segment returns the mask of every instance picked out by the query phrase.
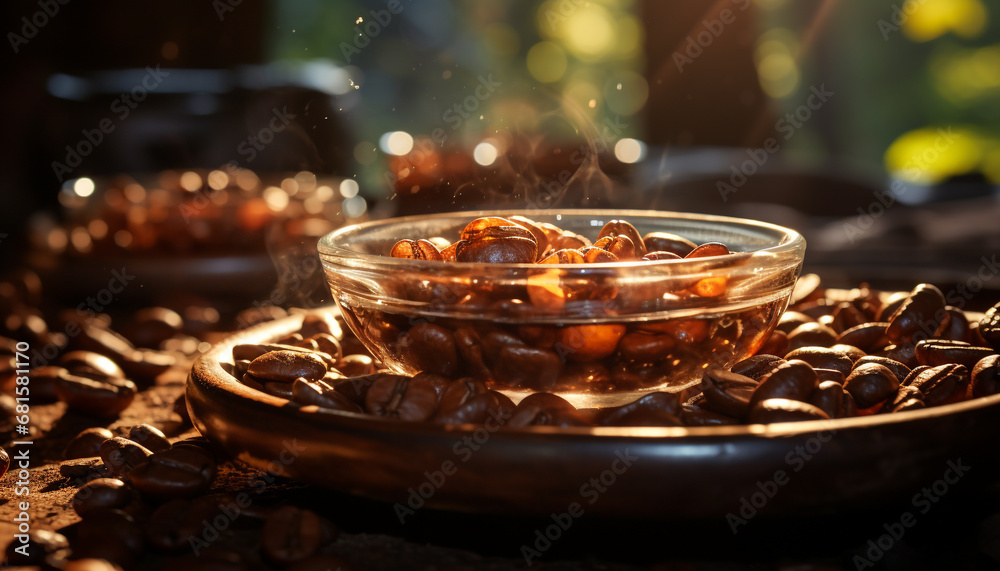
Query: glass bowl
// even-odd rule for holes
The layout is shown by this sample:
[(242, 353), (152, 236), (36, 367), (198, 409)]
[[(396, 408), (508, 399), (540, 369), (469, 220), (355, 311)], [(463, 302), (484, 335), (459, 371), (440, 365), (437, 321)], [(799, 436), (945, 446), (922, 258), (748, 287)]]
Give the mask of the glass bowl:
[[(622, 210), (531, 210), (463, 212), (414, 216), (363, 223), (338, 229), (322, 238), (318, 248), (329, 285), (349, 327), (376, 357), (397, 373), (430, 372), (454, 378), (473, 377), (517, 400), (535, 392), (556, 393), (579, 407), (622, 405), (652, 390), (679, 391), (699, 381), (705, 368), (712, 365), (727, 367), (754, 353), (770, 334), (786, 306), (803, 261), (806, 241), (794, 230), (752, 220), (683, 213)], [(416, 260), (388, 257), (397, 240), (439, 237), (454, 243), (467, 223), (480, 217), (517, 215), (551, 224), (593, 240), (608, 221), (627, 220), (642, 234), (667, 231), (697, 243), (722, 242), (734, 253), (728, 255), (674, 260), (576, 264), (497, 264)]]

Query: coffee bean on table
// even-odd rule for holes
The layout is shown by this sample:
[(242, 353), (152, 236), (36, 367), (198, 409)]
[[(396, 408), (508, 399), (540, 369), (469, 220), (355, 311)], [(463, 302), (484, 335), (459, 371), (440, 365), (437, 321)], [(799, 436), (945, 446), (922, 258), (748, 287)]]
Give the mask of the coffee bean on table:
[(125, 476), (146, 459), (152, 452), (144, 447), (128, 439), (120, 437), (105, 440), (99, 447), (100, 455), (108, 472), (113, 476), (120, 478)]
[(884, 347), (893, 343), (886, 335), (886, 330), (889, 325), (889, 322), (868, 322), (856, 326), (843, 331), (838, 337), (838, 343), (854, 346), (866, 352), (870, 352)]
[(77, 514), (83, 517), (90, 513), (105, 509), (117, 509), (126, 507), (132, 499), (132, 494), (122, 480), (113, 478), (99, 478), (90, 481), (78, 489), (72, 500), (72, 507)]
[(139, 424), (141, 425), (132, 426), (129, 431), (129, 439), (143, 446), (152, 452), (158, 452), (169, 448), (171, 444), (162, 431), (152, 425), (146, 424)]
[(103, 381), (68, 374), (59, 379), (56, 385), (56, 394), (70, 409), (103, 418), (114, 418), (132, 403), (137, 392), (137, 387), (132, 381), (121, 378), (110, 378)]
[(104, 355), (89, 351), (72, 351), (60, 357), (58, 364), (74, 375), (101, 381), (112, 378), (125, 378), (125, 373), (113, 360)]
[(63, 454), (64, 459), (88, 458), (100, 455), (100, 445), (105, 441), (114, 438), (114, 434), (108, 429), (101, 427), (93, 427), (84, 430), (75, 436), (68, 444)]
[(175, 444), (172, 448), (161, 452), (154, 453), (130, 472), (128, 478), (135, 489), (145, 496), (160, 500), (192, 497), (204, 492), (209, 488), (216, 475), (217, 469), (215, 460), (208, 451), (196, 446)]
[(15, 566), (40, 566), (44, 564), (48, 557), (63, 551), (69, 551), (70, 543), (64, 535), (55, 531), (43, 529), (34, 528), (27, 532), (27, 548), (15, 551), (19, 546), (26, 545), (17, 540), (12, 540), (7, 546), (5, 556), (5, 564)]
[(293, 506), (283, 506), (271, 513), (265, 521), (261, 537), (261, 546), (268, 559), (276, 563), (285, 564), (300, 561), (315, 554), (329, 534), (324, 528), (324, 524), (314, 512)]

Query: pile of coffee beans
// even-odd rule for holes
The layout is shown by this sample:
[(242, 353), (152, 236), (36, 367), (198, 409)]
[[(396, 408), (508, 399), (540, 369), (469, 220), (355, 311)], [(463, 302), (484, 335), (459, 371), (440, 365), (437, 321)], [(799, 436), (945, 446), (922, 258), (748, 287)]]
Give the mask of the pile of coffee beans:
[[(781, 317), (775, 331), (759, 344), (758, 352), (728, 368), (707, 367), (699, 384), (676, 393), (651, 392), (624, 406), (596, 409), (578, 409), (556, 394), (537, 391), (515, 405), (506, 395), (491, 389), (491, 376), (456, 377), (427, 371), (411, 376), (374, 369), (381, 365), (359, 349), (360, 355), (347, 354), (339, 344), (318, 348), (324, 333), (316, 331), (316, 316), (306, 328), (311, 337), (294, 336), (269, 345), (236, 345), (234, 375), (248, 385), (303, 405), (410, 421), (450, 424), (481, 423), (490, 418), (501, 419), (508, 428), (536, 425), (569, 426), (706, 426), (841, 418), (915, 410), (1000, 393), (1000, 303), (984, 315), (948, 306), (941, 291), (931, 284), (920, 284), (910, 292), (883, 293), (864, 287), (854, 290), (824, 290), (815, 282), (814, 291), (800, 295)], [(802, 283), (809, 284), (815, 276), (807, 276)], [(366, 366), (354, 368), (355, 358)]]
[(459, 240), (452, 243), (441, 237), (399, 240), (388, 253), (392, 257), (420, 260), (483, 263), (530, 263), (553, 264), (604, 263), (622, 261), (653, 261), (726, 255), (731, 253), (724, 244), (713, 242), (700, 245), (678, 235), (665, 232), (650, 232), (643, 236), (632, 224), (624, 220), (612, 220), (604, 225), (594, 242), (585, 237), (545, 222), (537, 222), (522, 216), (484, 217), (473, 220), (462, 230)]
[[(109, 569), (139, 569), (151, 557), (188, 570), (238, 570), (259, 568), (263, 559), (279, 569), (350, 569), (341, 559), (320, 552), (334, 543), (340, 533), (335, 525), (311, 511), (287, 505), (257, 506), (247, 491), (236, 495), (210, 491), (221, 464), (229, 461), (224, 452), (202, 437), (187, 438), (171, 443), (161, 431), (148, 424), (131, 426), (124, 438), (104, 428), (89, 428), (72, 439), (64, 453), (65, 463), (60, 466), (60, 474), (77, 488), (68, 504), (82, 520), (61, 532), (37, 529), (30, 532), (27, 555), (15, 549), (24, 545), (16, 540), (7, 547), (6, 562), (11, 565), (38, 566), (50, 569), (104, 570)], [(255, 536), (261, 557), (248, 560), (245, 551), (215, 541), (231, 527)]]
[[(550, 265), (687, 260), (731, 255), (729, 247), (715, 241), (699, 245), (679, 235), (656, 231), (643, 235), (627, 220), (611, 220), (602, 227), (594, 241), (548, 223), (513, 216), (477, 218), (466, 225), (454, 243), (438, 237), (399, 240), (388, 254), (396, 258), (447, 262), (514, 263), (534, 264), (521, 282), (497, 284), (490, 280), (452, 279), (426, 272), (397, 286), (396, 297), (449, 313), (449, 319), (431, 319), (412, 307), (365, 306), (344, 299), (345, 315), (354, 329), (376, 346), (377, 357), (411, 372), (429, 372), (451, 377), (473, 376), (484, 380), (490, 387), (505, 390), (602, 393), (659, 388), (665, 379), (691, 380), (705, 361), (725, 366), (745, 357), (775, 323), (786, 300), (778, 299), (680, 318), (658, 318), (668, 310), (722, 305), (735, 277), (716, 275), (691, 279), (665, 271), (636, 281), (617, 271), (589, 271), (582, 275)], [(590, 322), (575, 324), (567, 317), (585, 315)], [(627, 315), (644, 313), (645, 319), (629, 319)]]

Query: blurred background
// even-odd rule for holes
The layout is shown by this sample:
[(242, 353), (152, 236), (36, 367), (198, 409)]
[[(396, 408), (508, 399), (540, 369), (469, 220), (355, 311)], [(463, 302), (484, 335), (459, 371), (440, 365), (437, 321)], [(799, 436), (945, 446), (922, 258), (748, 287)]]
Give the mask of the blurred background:
[(510, 208), (628, 207), (750, 216), (795, 227), (810, 241), (806, 267), (837, 285), (873, 284), (910, 289), (915, 280), (964, 286), (973, 293), (1000, 289), (1000, 207), (1000, 0), (553, 0), (539, 1), (411, 0), (238, 0), (81, 3), (39, 0), (3, 3), (7, 54), (0, 97), (4, 120), (0, 255), (50, 276), (69, 276), (67, 297), (90, 275), (98, 282), (123, 259), (146, 276), (146, 289), (187, 287), (222, 295), (239, 279), (249, 299), (273, 299), (276, 278), (283, 300), (301, 304), (323, 302), (324, 290), (287, 286), (309, 259), (314, 239), (340, 224), (372, 217), (485, 207)]

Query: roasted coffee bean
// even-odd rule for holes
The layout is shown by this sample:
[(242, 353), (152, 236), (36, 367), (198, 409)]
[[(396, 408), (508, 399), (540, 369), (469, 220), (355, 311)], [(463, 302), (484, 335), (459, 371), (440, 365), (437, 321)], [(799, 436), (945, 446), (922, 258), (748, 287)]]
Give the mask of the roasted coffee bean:
[(132, 426), (129, 431), (129, 439), (141, 445), (152, 452), (158, 452), (166, 449), (170, 447), (170, 443), (163, 432), (157, 428), (148, 424), (142, 424), (140, 425)]
[(817, 346), (815, 347), (829, 347), (838, 342), (836, 332), (829, 327), (816, 322), (812, 323), (806, 323), (799, 326), (788, 335), (789, 347), (790, 352), (803, 347)]
[(336, 534), (331, 532), (330, 526), (313, 512), (293, 506), (282, 506), (270, 514), (265, 521), (261, 537), (261, 546), (268, 559), (276, 563), (283, 564), (293, 563), (314, 555), (323, 544), (334, 539)]
[(683, 405), (680, 417), (684, 425), (689, 426), (726, 426), (739, 424), (741, 420), (703, 408), (701, 406), (685, 404)]
[(588, 247), (580, 250), (585, 263), (610, 263), (619, 261), (617, 256), (601, 248), (593, 247)]
[(333, 357), (325, 353), (312, 351), (292, 345), (288, 345), (272, 343), (265, 344), (241, 344), (233, 347), (233, 355), (234, 361), (239, 360), (247, 360), (252, 361), (261, 356), (267, 353), (277, 351), (290, 351), (308, 354), (320, 358), (328, 367), (332, 367), (335, 363)]
[(818, 385), (809, 398), (809, 403), (823, 411), (830, 418), (842, 418), (844, 415), (844, 402), (843, 395), (845, 391), (842, 384), (834, 381), (822, 381)]
[(486, 393), (489, 389), (483, 381), (467, 377), (452, 382), (445, 390), (440, 399), (439, 414), (445, 414), (457, 408), (475, 396)]
[(846, 375), (840, 371), (832, 369), (813, 368), (817, 375), (817, 379), (819, 383), (830, 381), (842, 386), (843, 386), (846, 381)]
[(345, 356), (341, 343), (336, 337), (331, 334), (325, 333), (319, 333), (309, 338), (316, 342), (317, 350), (326, 354), (334, 361), (338, 361)]
[(138, 388), (132, 381), (121, 378), (111, 378), (104, 381), (99, 381), (68, 374), (59, 379), (56, 385), (56, 394), (70, 409), (103, 418), (113, 418), (129, 406), (134, 399)]
[(781, 422), (792, 422), (829, 419), (828, 414), (816, 406), (797, 400), (778, 398), (770, 398), (756, 403), (749, 413), (748, 422), (752, 424), (763, 424)]
[(670, 334), (656, 334), (639, 331), (632, 331), (624, 334), (618, 345), (618, 351), (622, 358), (643, 363), (653, 363), (664, 359), (676, 347), (676, 339)]
[(855, 363), (866, 355), (864, 351), (854, 346), (840, 343), (838, 343), (828, 348), (846, 355), (854, 363)]
[(838, 343), (850, 345), (858, 348), (864, 351), (868, 352), (880, 349), (892, 343), (885, 333), (889, 324), (886, 322), (871, 322), (856, 326), (846, 330), (839, 335), (838, 339)]
[(586, 262), (583, 255), (580, 251), (574, 249), (561, 249), (550, 254), (539, 261), (540, 264), (582, 264)]
[(996, 351), (1000, 351), (1000, 302), (988, 310), (978, 324), (977, 331), (980, 336)]
[(603, 249), (613, 254), (621, 261), (633, 261), (642, 257), (642, 255), (638, 255), (636, 246), (628, 236), (616, 236), (614, 237), (604, 237), (599, 239), (595, 242), (594, 247)]
[(70, 345), (73, 349), (99, 353), (113, 359), (121, 359), (135, 351), (135, 347), (125, 338), (109, 328), (93, 323), (85, 323), (80, 326), (81, 334), (71, 338)]
[(366, 355), (355, 354), (344, 357), (337, 361), (336, 369), (345, 377), (355, 377), (373, 374), (376, 370), (373, 358)]
[(593, 362), (609, 356), (615, 352), (619, 342), (625, 333), (626, 327), (622, 324), (602, 324), (598, 325), (579, 325), (560, 327), (558, 345), (564, 355), (570, 360), (578, 362)]
[(956, 402), (965, 397), (969, 383), (969, 371), (964, 365), (956, 364), (945, 364), (938, 366), (932, 367), (919, 373), (909, 385), (918, 389), (923, 393), (925, 403), (929, 406), (935, 406)]
[[(455, 329), (454, 336), (456, 348), (469, 373), (479, 378), (485, 379), (492, 376), (486, 364), (483, 343), (478, 333), (471, 328), (465, 327)], [(497, 356), (503, 343), (497, 342), (494, 347)], [(496, 355), (494, 355), (490, 362), (495, 360)]]
[(971, 379), (970, 393), (972, 397), (979, 397), (988, 396), (1000, 393), (1000, 355), (994, 354), (981, 359), (972, 370)]
[(72, 499), (72, 506), (75, 512), (82, 517), (86, 517), (90, 513), (105, 509), (118, 509), (126, 507), (130, 502), (132, 498), (131, 492), (120, 479), (108, 478), (98, 478), (88, 482), (75, 493)]
[(60, 365), (73, 375), (101, 381), (124, 378), (126, 373), (112, 360), (104, 355), (88, 351), (72, 351), (62, 356), (59, 360)]
[(597, 237), (597, 241), (605, 237), (616, 238), (625, 238), (632, 246), (633, 251), (631, 255), (635, 258), (640, 258), (646, 254), (647, 250), (644, 239), (632, 224), (624, 220), (611, 220), (603, 226)]
[(650, 232), (645, 235), (642, 240), (647, 252), (667, 252), (672, 253), (680, 257), (685, 257), (698, 246), (695, 243), (678, 235), (666, 232)]
[(162, 307), (149, 307), (138, 310), (134, 315), (130, 324), (123, 332), (135, 347), (159, 348), (162, 343), (180, 333), (184, 327), (184, 321), (180, 314), (170, 309)]
[(177, 365), (178, 361), (174, 355), (147, 349), (141, 349), (130, 352), (120, 360), (127, 377), (137, 381), (151, 383), (160, 375)]
[(291, 400), (293, 395), (292, 387), (292, 383), (281, 381), (263, 381), (261, 384), (262, 391), (270, 395), (289, 400)]
[(913, 368), (919, 364), (915, 355), (915, 344), (906, 343), (899, 345), (891, 345), (876, 353), (876, 355), (889, 358), (902, 363), (908, 367)]
[[(461, 240), (456, 243), (455, 255), (456, 261), (470, 263), (501, 263), (524, 264), (533, 263), (538, 256), (537, 245), (530, 233), (520, 227), (516, 227), (530, 237), (507, 236), (501, 237), (485, 237), (472, 240)], [(497, 232), (492, 230), (491, 234)]]
[(322, 379), (327, 371), (327, 367), (323, 360), (314, 353), (287, 351), (271, 351), (252, 360), (248, 368), (248, 373), (259, 379), (277, 382), (291, 383), (298, 378), (304, 378), (311, 382)]
[(100, 455), (109, 474), (120, 479), (129, 474), (134, 468), (145, 460), (152, 452), (141, 445), (128, 439), (120, 437), (114, 437), (103, 442), (99, 447)]
[(494, 378), (498, 381), (513, 387), (529, 386), (542, 389), (554, 386), (563, 371), (563, 363), (559, 356), (552, 350), (521, 346), (505, 346), (500, 351), (494, 369)]
[(818, 383), (817, 375), (811, 366), (804, 361), (792, 360), (777, 365), (762, 379), (753, 393), (749, 404), (751, 409), (764, 400), (775, 398), (790, 399), (806, 402)]
[(902, 363), (886, 357), (870, 355), (860, 359), (854, 364), (854, 368), (870, 363), (878, 364), (886, 367), (891, 370), (898, 380), (906, 379), (912, 370)]
[(362, 408), (322, 380), (312, 383), (300, 378), (292, 383), (292, 401), (304, 405), (312, 405), (333, 410), (362, 413)]
[(814, 368), (818, 368), (838, 370), (845, 375), (849, 374), (853, 366), (851, 359), (845, 354), (826, 347), (820, 347), (811, 346), (804, 347), (791, 351), (784, 356), (786, 360), (798, 359), (808, 363)]
[(919, 333), (926, 338), (939, 328), (946, 313), (944, 296), (938, 288), (930, 284), (920, 284), (913, 289), (910, 295), (888, 319), (889, 325), (886, 330), (886, 335), (898, 344), (918, 340), (913, 337)]
[(367, 392), (365, 399), (365, 409), (370, 413), (378, 416), (396, 418), (406, 421), (425, 421), (432, 417), (437, 410), (439, 397), (434, 387), (429, 384), (418, 384), (412, 383), (410, 378), (394, 375), (385, 375), (375, 380)]
[(747, 358), (737, 363), (731, 367), (731, 372), (748, 377), (756, 381), (760, 381), (765, 375), (769, 374), (773, 368), (784, 362), (784, 358), (770, 354), (758, 354)]
[(907, 375), (901, 382), (901, 385), (910, 386), (912, 383), (922, 372), (931, 368), (931, 366), (921, 365), (912, 369)]
[(206, 491), (210, 486), (217, 472), (216, 462), (212, 454), (202, 448), (191, 445), (175, 445), (170, 449), (152, 454), (129, 473), (128, 478), (134, 488), (145, 496), (159, 500), (193, 497)]
[(233, 372), (233, 376), (238, 379), (242, 379), (247, 373), (251, 361), (247, 360), (239, 360), (234, 363)]
[(788, 335), (784, 332), (776, 329), (769, 334), (767, 338), (761, 346), (758, 353), (772, 355), (782, 357), (789, 351), (789, 342)]
[(448, 425), (471, 424), (483, 424), (491, 430), (503, 425), (513, 413), (515, 406), (506, 395), (493, 391), (489, 391), (473, 396), (459, 405), (446, 409), (442, 407), (439, 413), (432, 419), (435, 423)]
[(630, 403), (609, 409), (598, 411), (597, 416), (598, 424), (608, 426), (678, 426), (682, 425), (680, 418), (682, 411), (681, 404), (677, 394), (657, 391), (648, 394)]
[(814, 318), (797, 311), (789, 310), (783, 313), (779, 319), (776, 329), (789, 334), (801, 325), (808, 323), (812, 323), (816, 321)]
[(442, 261), (443, 258), (438, 248), (431, 242), (425, 239), (414, 240), (410, 239), (404, 239), (397, 242), (391, 249), (389, 255), (394, 258), (401, 258), (415, 260)]
[(751, 398), (758, 385), (756, 381), (748, 377), (727, 371), (723, 369), (710, 367), (705, 372), (702, 379), (701, 387), (706, 399), (706, 406), (712, 410), (726, 415), (738, 418), (745, 418), (749, 411)]
[(50, 556), (62, 552), (69, 551), (70, 545), (68, 539), (62, 534), (51, 530), (32, 528), (25, 534), (27, 540), (24, 544), (20, 539), (14, 538), (7, 546), (4, 560), (6, 566), (42, 566)]
[(518, 428), (532, 426), (552, 426), (565, 427), (586, 426), (587, 424), (572, 404), (559, 396), (549, 393), (533, 393), (524, 398), (516, 407), (504, 426), (511, 428)]
[(865, 323), (869, 321), (868, 317), (859, 309), (853, 304), (849, 302), (842, 302), (837, 304), (831, 315), (832, 319), (830, 325), (833, 330), (840, 333), (851, 328)]
[(927, 339), (917, 343), (915, 349), (915, 355), (918, 362), (922, 365), (934, 366), (955, 363), (961, 364), (970, 369), (983, 358), (996, 353), (991, 349), (973, 346), (965, 342), (937, 339)]
[(143, 533), (131, 516), (121, 510), (108, 509), (91, 512), (76, 527), (76, 534), (73, 544), (73, 557), (81, 559), (91, 558), (108, 560), (125, 567), (131, 567), (137, 555), (141, 553), (145, 544)]
[(901, 385), (894, 396), (890, 399), (886, 401), (882, 407), (881, 412), (886, 413), (901, 412), (905, 411), (922, 409), (926, 407), (923, 395), (920, 390), (912, 386)]
[(114, 438), (114, 434), (108, 429), (101, 427), (93, 427), (84, 430), (75, 436), (68, 444), (63, 454), (63, 458), (67, 460), (71, 459), (95, 457), (100, 455), (100, 447), (103, 442)]
[(538, 255), (540, 259), (549, 249), (548, 238), (545, 232), (538, 223), (523, 216), (516, 215), (508, 217), (508, 220), (524, 228), (530, 232), (537, 245)]
[(406, 361), (412, 363), (417, 370), (441, 374), (447, 376), (451, 376), (457, 371), (458, 363), (458, 355), (454, 337), (448, 329), (432, 323), (421, 323), (414, 326), (400, 336), (398, 342), (398, 346)]
[(910, 296), (910, 292), (894, 292), (888, 297), (883, 305), (878, 310), (875, 321), (888, 323), (889, 319)]
[(941, 325), (932, 337), (935, 338), (956, 341), (963, 341), (967, 342), (971, 340), (971, 332), (970, 323), (964, 312), (960, 309), (949, 306), (946, 308), (947, 314)]
[(721, 256), (730, 254), (731, 252), (727, 246), (718, 242), (709, 242), (700, 245), (695, 248), (684, 257), (686, 259)]
[(845, 390), (843, 393), (843, 418), (849, 418), (858, 416), (858, 407), (852, 394)]
[(897, 392), (900, 382), (889, 368), (876, 363), (867, 363), (855, 368), (848, 377), (845, 383), (845, 388), (854, 398), (859, 409), (867, 409), (883, 402)]

